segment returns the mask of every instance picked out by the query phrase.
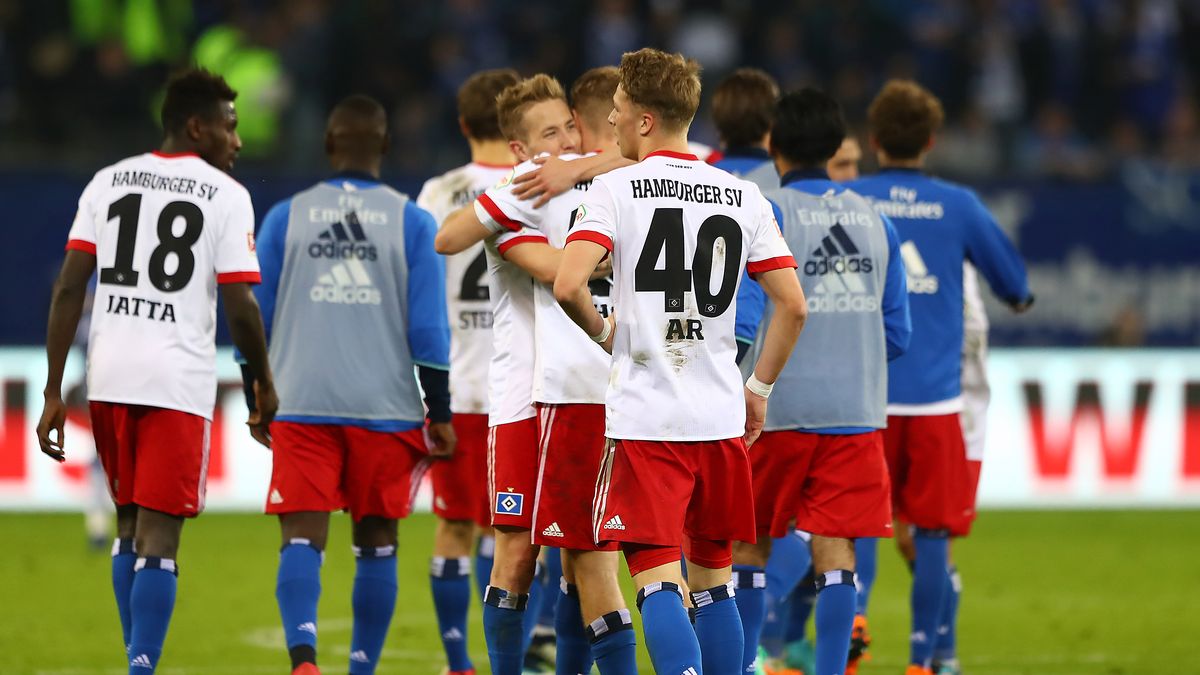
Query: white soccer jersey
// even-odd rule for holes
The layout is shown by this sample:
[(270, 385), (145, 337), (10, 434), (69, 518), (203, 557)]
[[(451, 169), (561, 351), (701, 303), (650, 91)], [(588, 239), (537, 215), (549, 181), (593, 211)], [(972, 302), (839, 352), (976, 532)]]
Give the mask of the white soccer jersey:
[[(451, 408), (454, 413), (488, 414), (487, 372), (492, 353), (492, 330), (493, 316), (489, 300), (488, 263), (482, 242), (446, 259), (446, 299), (451, 332), (450, 373)], [(431, 213), (440, 226), (448, 215), (459, 208), (470, 204), (481, 194), (509, 174), (513, 167), (473, 162), (426, 181), (417, 199), (417, 204)]]
[[(535, 282), (533, 286), (535, 305), (535, 353), (532, 396), (534, 401), (544, 403), (604, 403), (611, 358), (601, 347), (584, 335), (562, 309), (554, 297), (552, 287)], [(591, 181), (578, 183), (570, 190), (554, 198), (541, 208), (533, 209), (533, 201), (516, 198), (507, 180), (505, 185), (487, 193), (490, 202), (477, 209), (482, 220), (494, 229), (512, 226), (504, 224), (514, 222), (536, 229), (544, 235), (552, 246), (562, 248), (575, 219), (577, 210), (591, 185)], [(592, 281), (593, 303), (605, 317), (611, 312), (610, 301), (611, 279)], [(514, 177), (537, 168), (536, 164), (527, 161), (514, 169)], [(567, 154), (559, 158), (570, 161), (584, 157), (583, 155)]]
[(260, 282), (254, 246), (254, 214), (249, 194), (238, 182), (193, 154), (169, 155), (155, 152), (131, 157), (98, 172), (82, 193), (67, 247), (92, 253), (97, 257), (98, 278), (89, 337), (88, 360), (88, 387), (90, 400), (170, 408), (212, 419), (216, 391), (215, 352), (216, 293), (218, 283)]
[(969, 334), (986, 334), (989, 328), (989, 323), (978, 278), (978, 274), (971, 262), (964, 262), (963, 279), (964, 321), (964, 333)]
[(745, 409), (734, 336), (736, 294), (744, 269), (754, 274), (796, 265), (775, 221), (772, 208), (756, 186), (700, 161), (693, 155), (659, 151), (632, 166), (615, 170), (597, 178), (582, 205), (568, 241), (587, 240), (607, 247), (613, 255), (615, 304), (619, 308), (614, 341), (612, 374), (606, 398), (607, 433), (610, 438), (648, 440), (696, 441), (735, 438), (744, 434)]

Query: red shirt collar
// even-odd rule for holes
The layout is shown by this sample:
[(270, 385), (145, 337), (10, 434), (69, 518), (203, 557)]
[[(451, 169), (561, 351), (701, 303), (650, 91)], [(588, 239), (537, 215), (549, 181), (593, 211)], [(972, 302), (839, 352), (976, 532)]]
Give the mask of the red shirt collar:
[(665, 150), (657, 150), (646, 155), (643, 159), (647, 159), (651, 157), (658, 156), (690, 161), (699, 161), (699, 159), (696, 155), (688, 153), (682, 153)]
[(169, 153), (158, 150), (154, 150), (151, 154), (158, 157), (172, 159), (186, 157), (199, 157), (198, 153), (191, 152)]

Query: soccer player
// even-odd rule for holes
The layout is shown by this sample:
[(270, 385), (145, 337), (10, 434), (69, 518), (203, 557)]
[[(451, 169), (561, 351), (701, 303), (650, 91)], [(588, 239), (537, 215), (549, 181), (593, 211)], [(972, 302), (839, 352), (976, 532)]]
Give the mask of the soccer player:
[(763, 191), (779, 187), (778, 178), (767, 149), (775, 112), (775, 106), (780, 94), (778, 85), (772, 77), (764, 71), (753, 68), (739, 68), (723, 79), (716, 87), (712, 101), (712, 116), (721, 140), (722, 157), (712, 165), (755, 183)]
[[(347, 509), (352, 517), (356, 570), (352, 599), (354, 620), (349, 659), (349, 673), (375, 672), (397, 598), (397, 521), (410, 513), (412, 498), (432, 458), (452, 455), (456, 440), (451, 420), (448, 374), (450, 333), (447, 324), (443, 263), (432, 247), (437, 225), (428, 212), (380, 181), (380, 165), (389, 145), (384, 107), (372, 98), (356, 94), (341, 101), (329, 115), (324, 144), (334, 176), (273, 206), (260, 229), (259, 259), (264, 277), (256, 295), (268, 319), (270, 354), (284, 402), (273, 426), (273, 467), (265, 511), (279, 516), (282, 539), (276, 594), (294, 674), (315, 673), (320, 577), (331, 511)], [(430, 447), (423, 436), (426, 418)]]
[(215, 402), (215, 325), (217, 290), (221, 292), (232, 337), (245, 356), (258, 398), (249, 420), (254, 436), (264, 442), (278, 402), (268, 361), (262, 320), (250, 287), (261, 278), (254, 252), (254, 215), (248, 191), (228, 175), (240, 150), (234, 92), (220, 76), (199, 69), (182, 72), (168, 81), (161, 116), (165, 137), (158, 151), (133, 156), (99, 171), (83, 191), (68, 240), (65, 261), (53, 291), (47, 333), (48, 374), (44, 407), (37, 431), (42, 452), (61, 462), (65, 458), (64, 429), (66, 410), (61, 391), (64, 364), (80, 318), (89, 278), (100, 264), (88, 346), (88, 395), (95, 443), (117, 511), (118, 537), (113, 545), (112, 578), (131, 675), (153, 672), (159, 661), (176, 597), (177, 553), (184, 519), (198, 515), (204, 506), (210, 428)]
[[(806, 89), (785, 95), (779, 102), (770, 148), (784, 188), (769, 193), (790, 250), (810, 252), (798, 272), (808, 300), (809, 320), (780, 378), (780, 398), (769, 407), (765, 431), (751, 452), (759, 544), (734, 547), (740, 603), (748, 643), (744, 659), (747, 672), (753, 672), (758, 631), (766, 610), (761, 602), (742, 609), (740, 588), (753, 588), (752, 577), (764, 577), (771, 538), (789, 535), (792, 526), (811, 534), (812, 563), (818, 594), (816, 609), (816, 673), (840, 673), (845, 665), (855, 613), (854, 556), (853, 538), (891, 535), (890, 492), (880, 432), (886, 421), (887, 361), (906, 350), (911, 332), (904, 274), (896, 232), (887, 219), (876, 214), (866, 200), (829, 180), (824, 168), (845, 138), (845, 126), (838, 103), (821, 91)], [(790, 594), (792, 587), (769, 589), (768, 601)], [(794, 585), (806, 571), (797, 565), (787, 583)]]
[(912, 349), (889, 364), (888, 419), (885, 440), (896, 517), (913, 527), (914, 560), (909, 674), (929, 673), (945, 591), (950, 585), (948, 538), (968, 534), (975, 515), (974, 498), (976, 478), (972, 478), (960, 424), (963, 329), (963, 262), (970, 261), (989, 283), (994, 292), (1016, 311), (1025, 311), (1032, 303), (1023, 261), (972, 190), (921, 174), (925, 158), (944, 117), (940, 101), (915, 82), (894, 80), (887, 83), (869, 107), (868, 120), (871, 143), (882, 169), (879, 174), (850, 183), (850, 188), (871, 199), (876, 210), (891, 217), (899, 235), (907, 273), (913, 328)]
[(859, 178), (859, 164), (862, 158), (862, 151), (858, 140), (848, 131), (837, 151), (826, 163), (826, 172), (831, 180), (839, 183), (852, 181)]
[[(451, 410), (458, 443), (454, 456), (434, 464), (431, 470), (434, 496), (433, 508), (438, 520), (430, 569), (430, 583), (450, 675), (474, 672), (467, 650), (467, 618), (470, 601), (470, 556), (473, 538), (479, 531), (475, 575), (481, 599), (490, 575), (494, 546), (487, 489), (488, 363), (492, 355), (492, 314), (489, 302), (487, 263), (482, 242), (445, 259), (448, 310), (451, 332), (450, 369)], [(431, 213), (440, 225), (452, 211), (471, 204), (476, 198), (511, 172), (515, 159), (500, 129), (495, 102), (498, 94), (521, 79), (511, 68), (474, 73), (459, 89), (457, 99), (460, 128), (470, 147), (472, 162), (425, 182), (416, 203)]]
[[(611, 117), (622, 155), (639, 163), (598, 176), (578, 212), (555, 284), (555, 297), (584, 332), (614, 355), (606, 402), (606, 435), (612, 440), (597, 480), (592, 523), (596, 542), (619, 541), (637, 589), (647, 644), (657, 673), (741, 672), (742, 632), (730, 582), (731, 540), (753, 540), (755, 532), (746, 444), (753, 443), (761, 429), (770, 388), (787, 359), (804, 322), (805, 306), (792, 257), (780, 234), (771, 209), (755, 185), (710, 166), (687, 152), (687, 130), (700, 102), (699, 66), (694, 61), (648, 48), (623, 55)], [(745, 268), (757, 276), (776, 308), (755, 374), (743, 389), (735, 360), (733, 323), (736, 291)], [(589, 271), (608, 255), (612, 256), (617, 317), (602, 317), (587, 286)], [(625, 626), (618, 602), (583, 608), (589, 625)], [(682, 597), (680, 546), (685, 552), (692, 603), (697, 607), (693, 632)]]

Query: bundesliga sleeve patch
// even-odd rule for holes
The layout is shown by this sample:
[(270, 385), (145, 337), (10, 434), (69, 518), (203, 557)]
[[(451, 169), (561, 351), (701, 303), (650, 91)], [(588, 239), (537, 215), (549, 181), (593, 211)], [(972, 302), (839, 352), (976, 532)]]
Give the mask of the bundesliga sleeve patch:
[(507, 492), (497, 492), (496, 497), (495, 512), (499, 515), (508, 515), (519, 516), (523, 514), (523, 505), (524, 497), (523, 493)]

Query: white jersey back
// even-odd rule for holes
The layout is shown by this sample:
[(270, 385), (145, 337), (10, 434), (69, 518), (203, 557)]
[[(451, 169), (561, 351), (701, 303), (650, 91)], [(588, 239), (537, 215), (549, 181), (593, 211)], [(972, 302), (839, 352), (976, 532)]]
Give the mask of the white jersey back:
[[(451, 332), (450, 373), (451, 406), (452, 412), (466, 414), (488, 414), (487, 371), (492, 355), (492, 314), (488, 276), (488, 263), (482, 241), (460, 253), (446, 257), (446, 299)], [(416, 203), (431, 213), (440, 226), (450, 213), (473, 202), (479, 195), (510, 173), (513, 167), (472, 162), (425, 182)]]
[(215, 349), (216, 292), (218, 283), (260, 282), (259, 268), (254, 249), (254, 214), (249, 194), (238, 182), (193, 154), (173, 155), (150, 153), (131, 157), (98, 172), (82, 193), (67, 247), (96, 254), (98, 277), (89, 337), (88, 360), (88, 387), (90, 400), (163, 407), (212, 418), (216, 392)]
[(972, 335), (987, 334), (989, 327), (989, 323), (976, 270), (970, 262), (964, 261), (963, 277), (964, 329), (968, 341)]
[(612, 373), (606, 399), (607, 436), (622, 439), (694, 441), (736, 438), (744, 434), (745, 410), (734, 335), (737, 290), (745, 270), (753, 274), (796, 266), (768, 203), (756, 186), (700, 161), (693, 155), (656, 151), (634, 166), (618, 169), (596, 178), (581, 207), (568, 241), (587, 240), (604, 246), (612, 252), (617, 325), (614, 340)]
[(504, 254), (514, 246), (533, 241), (545, 243), (545, 236), (526, 227), (514, 232), (510, 231), (488, 239), (485, 243), (493, 318), (493, 352), (488, 371), (489, 427), (532, 418), (535, 413), (532, 404), (532, 379), (534, 356), (534, 316), (533, 279), (518, 266), (504, 259)]

